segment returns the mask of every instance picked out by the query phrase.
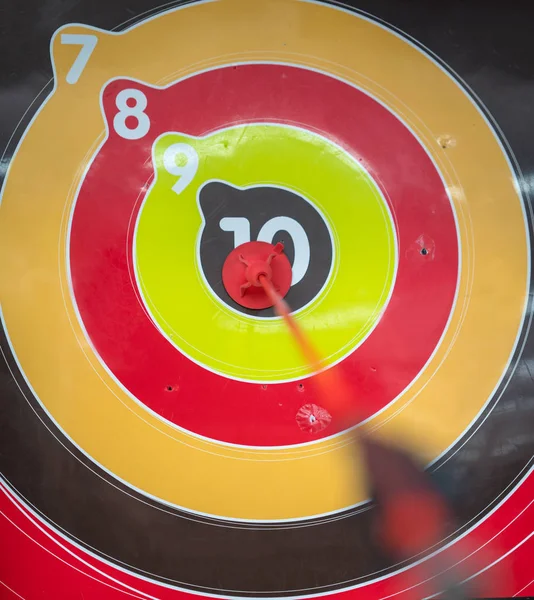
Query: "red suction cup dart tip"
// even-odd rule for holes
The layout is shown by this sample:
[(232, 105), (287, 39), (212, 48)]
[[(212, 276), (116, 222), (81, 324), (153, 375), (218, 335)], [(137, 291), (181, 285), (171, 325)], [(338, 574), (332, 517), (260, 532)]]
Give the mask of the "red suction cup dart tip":
[(275, 245), (257, 241), (243, 244), (234, 249), (228, 256), (223, 266), (222, 276), (223, 284), (230, 298), (240, 305), (246, 308), (259, 310), (272, 307), (274, 303), (262, 286), (261, 279), (265, 278), (269, 281), (280, 296), (285, 296), (290, 289), (292, 277), (291, 266), (287, 257), (283, 252), (283, 244), (279, 243)]

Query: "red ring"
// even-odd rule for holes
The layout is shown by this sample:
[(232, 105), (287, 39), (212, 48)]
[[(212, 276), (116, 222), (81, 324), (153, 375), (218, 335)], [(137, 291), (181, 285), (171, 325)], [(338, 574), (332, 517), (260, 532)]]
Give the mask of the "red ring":
[[(312, 386), (306, 386), (306, 394), (300, 394), (296, 383), (258, 385), (235, 381), (207, 371), (184, 356), (160, 334), (145, 311), (131, 271), (133, 229), (143, 190), (153, 171), (149, 153), (156, 137), (171, 130), (198, 136), (232, 125), (257, 122), (284, 123), (312, 130), (337, 143), (364, 163), (385, 194), (395, 221), (399, 246), (399, 264), (393, 294), (384, 315), (369, 338), (339, 365), (353, 382), (356, 396), (369, 417), (389, 403), (417, 376), (440, 340), (453, 305), (458, 275), (458, 243), (454, 214), (440, 175), (418, 140), (392, 113), (360, 90), (330, 76), (302, 68), (270, 64), (255, 64), (220, 68), (193, 76), (162, 90), (127, 80), (114, 80), (104, 89), (103, 102), (110, 133), (84, 179), (73, 214), (70, 248), (71, 272), (75, 297), (84, 326), (102, 360), (126, 388), (150, 409), (187, 430), (215, 439), (239, 444), (269, 446), (302, 443), (335, 433), (336, 414), (330, 427), (311, 435), (295, 425), (295, 414), (301, 405), (315, 402)], [(124, 140), (114, 132), (115, 98), (120, 90), (134, 87), (146, 93), (151, 124), (148, 134), (140, 140)], [(180, 390), (178, 394), (168, 394), (167, 387)]]

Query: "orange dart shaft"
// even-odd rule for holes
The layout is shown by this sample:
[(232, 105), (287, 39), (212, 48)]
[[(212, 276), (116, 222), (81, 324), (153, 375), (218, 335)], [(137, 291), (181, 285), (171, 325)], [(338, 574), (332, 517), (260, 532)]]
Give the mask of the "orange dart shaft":
[(278, 293), (270, 280), (261, 274), (259, 280), (264, 290), (272, 302), (276, 311), (284, 320), (300, 349), (312, 372), (315, 376), (315, 380), (320, 390), (321, 401), (324, 407), (331, 412), (335, 412), (343, 418), (348, 418), (350, 414), (354, 416), (355, 408), (351, 399), (351, 395), (347, 385), (340, 375), (331, 369), (327, 370), (320, 356), (297, 323), (291, 314), (290, 308), (284, 300)]
[[(443, 501), (434, 491), (419, 486), (416, 490), (402, 493), (398, 490), (389, 490), (384, 505), (384, 533), (389, 547), (406, 556), (416, 553), (433, 544), (439, 539), (445, 524), (445, 517), (447, 510)], [(315, 376), (314, 380), (318, 385), (322, 403), (325, 408), (344, 419), (354, 418), (357, 409), (351, 401), (350, 389), (340, 374), (331, 369), (324, 369), (324, 364), (319, 355), (291, 314), (289, 306), (277, 292), (271, 281), (265, 275), (259, 275), (259, 281), (274, 305), (276, 312), (283, 318)], [(371, 445), (363, 439), (367, 457), (367, 468), (369, 468), (369, 458), (374, 455), (375, 461), (388, 462), (396, 452), (392, 449), (387, 449), (387, 456), (382, 456), (376, 453), (376, 443)], [(382, 489), (385, 482), (380, 477), (374, 481)], [(381, 465), (375, 464), (375, 469), (380, 476)]]

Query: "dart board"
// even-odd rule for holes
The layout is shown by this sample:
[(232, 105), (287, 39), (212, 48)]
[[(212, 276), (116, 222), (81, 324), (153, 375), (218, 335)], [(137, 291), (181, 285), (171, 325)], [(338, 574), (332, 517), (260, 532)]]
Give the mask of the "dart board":
[[(42, 548), (36, 559), (44, 579), (66, 564), (65, 590), (87, 589), (90, 597), (172, 598), (189, 594), (231, 597), (304, 597), (336, 593), (367, 599), (401, 594), (419, 559), (394, 564), (384, 556), (373, 534), (373, 507), (362, 461), (349, 442), (355, 427), (411, 449), (440, 482), (449, 481), (458, 515), (457, 528), (435, 552), (447, 553), (462, 545), (488, 548), (494, 565), (525, 544), (533, 513), (525, 511), (532, 497), (532, 435), (521, 434), (521, 453), (505, 470), (498, 459), (510, 438), (500, 419), (515, 397), (509, 386), (530, 338), (530, 214), (526, 186), (509, 146), (479, 99), (438, 57), (390, 24), (352, 7), (302, 0), (218, 0), (167, 6), (141, 17), (118, 32), (76, 23), (62, 25), (50, 39), (53, 88), (17, 137), (3, 186), (0, 222), (3, 375), (2, 504), (6, 520)], [(286, 297), (295, 319), (324, 357), (326, 368), (341, 373), (351, 386), (359, 417), (348, 424), (333, 410), (326, 420), (317, 418), (322, 405), (305, 361), (273, 307), (249, 308), (228, 294), (223, 276), (225, 260), (239, 245), (254, 241), (283, 245), (292, 270)], [(22, 589), (22, 541), (13, 541), (11, 591)], [(466, 577), (477, 577), (489, 565), (470, 565)]]

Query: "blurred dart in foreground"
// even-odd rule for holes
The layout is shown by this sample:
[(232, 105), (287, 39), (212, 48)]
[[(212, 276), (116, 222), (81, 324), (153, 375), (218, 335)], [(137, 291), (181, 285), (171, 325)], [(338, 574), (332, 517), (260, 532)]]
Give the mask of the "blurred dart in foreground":
[[(454, 530), (454, 518), (445, 499), (417, 459), (403, 448), (387, 444), (358, 427), (353, 435), (354, 447), (363, 457), (367, 477), (376, 505), (376, 529), (380, 544), (392, 558), (398, 562), (419, 558), (420, 581), (414, 586), (414, 597), (433, 597), (455, 600), (467, 599), (467, 592), (460, 582), (466, 578), (466, 573), (461, 573), (457, 565), (466, 563), (467, 556), (459, 556), (456, 550), (432, 554)], [(305, 432), (314, 433), (328, 427), (334, 417), (352, 424), (361, 420), (354, 392), (341, 375), (340, 369), (328, 369), (291, 314), (291, 309), (283, 298), (291, 286), (291, 267), (280, 243), (274, 245), (263, 242), (248, 242), (236, 248), (229, 254), (224, 265), (222, 276), (225, 288), (234, 301), (246, 307), (259, 310), (274, 306), (277, 314), (281, 316), (310, 368), (322, 405), (307, 404), (301, 407), (296, 416), (297, 423)], [(471, 588), (468, 595), (477, 596)]]
[[(363, 453), (368, 479), (377, 505), (379, 537), (382, 545), (392, 557), (400, 561), (425, 555), (429, 548), (436, 548), (449, 532), (453, 518), (443, 497), (433, 485), (429, 477), (413, 457), (402, 449), (387, 445), (369, 434), (354, 434), (354, 440)], [(291, 310), (274, 285), (269, 272), (256, 265), (254, 276), (258, 279), (251, 284), (261, 286), (277, 312), (283, 318), (313, 373), (322, 404), (317, 410), (344, 416), (348, 420), (357, 416), (358, 411), (353, 392), (337, 370), (326, 369), (319, 355), (291, 315)], [(460, 578), (453, 569), (446, 565), (437, 566), (434, 561), (434, 569), (425, 573), (425, 578), (434, 582), (434, 594), (449, 600), (458, 600), (468, 597), (459, 582)], [(269, 266), (275, 256), (284, 250), (279, 243), (270, 255)], [(310, 410), (310, 418), (318, 417)]]

